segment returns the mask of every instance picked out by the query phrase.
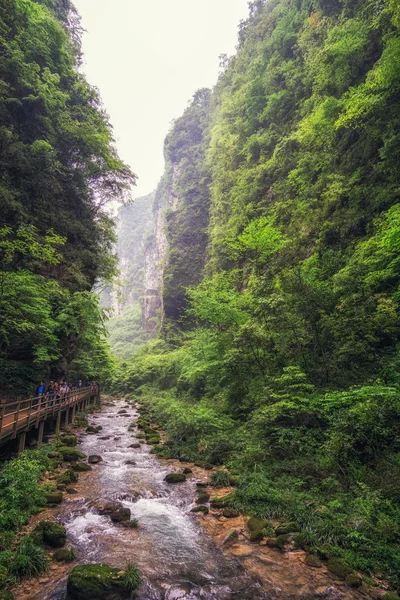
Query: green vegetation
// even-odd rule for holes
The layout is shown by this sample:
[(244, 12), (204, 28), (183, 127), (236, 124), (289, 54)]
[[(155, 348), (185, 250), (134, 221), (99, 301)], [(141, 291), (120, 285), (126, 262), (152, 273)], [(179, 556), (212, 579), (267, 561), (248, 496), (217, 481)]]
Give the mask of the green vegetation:
[[(396, 2), (304, 0), (251, 1), (249, 19), (240, 25), (240, 44), (236, 55), (223, 61), (221, 76), (211, 94), (201, 89), (181, 118), (174, 123), (165, 143), (166, 171), (156, 195), (175, 199), (166, 216), (169, 247), (164, 261), (163, 310), (160, 338), (146, 343), (115, 372), (114, 389), (120, 393), (134, 393), (146, 407), (148, 422), (158, 422), (167, 433), (168, 443), (154, 447), (156, 454), (223, 466), (214, 477), (216, 484), (228, 482), (225, 468), (234, 476), (235, 491), (225, 502), (213, 501), (212, 506), (229, 507), (263, 520), (281, 520), (280, 545), (297, 544), (332, 564), (347, 565), (350, 585), (359, 585), (354, 569), (389, 579), (393, 586), (399, 586), (400, 540), (400, 501), (399, 278), (400, 187), (399, 170), (400, 13)], [(257, 529), (257, 539), (267, 534)]]
[(107, 379), (113, 365), (104, 337), (104, 313), (91, 289), (96, 280), (108, 280), (116, 274), (115, 264), (113, 224), (103, 207), (109, 200), (126, 196), (135, 176), (117, 157), (109, 123), (96, 90), (88, 85), (78, 68), (80, 63), (79, 20), (69, 0), (59, 3), (52, 0), (5, 0), (0, 8), (1, 79), (0, 174), (0, 324), (0, 388), (6, 395), (33, 392), (41, 378), (63, 376)]

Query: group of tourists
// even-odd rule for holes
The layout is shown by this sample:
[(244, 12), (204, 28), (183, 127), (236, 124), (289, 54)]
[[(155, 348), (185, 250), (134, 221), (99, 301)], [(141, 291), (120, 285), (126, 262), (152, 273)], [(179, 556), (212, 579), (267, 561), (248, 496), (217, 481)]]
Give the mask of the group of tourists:
[(65, 402), (71, 395), (84, 388), (90, 388), (90, 396), (95, 396), (97, 393), (98, 387), (96, 383), (87, 381), (85, 385), (83, 383), (81, 379), (75, 384), (65, 380), (59, 381), (54, 381), (52, 380), (46, 385), (42, 380), (36, 390), (36, 397), (33, 402), (34, 405), (42, 404), (48, 401), (48, 406), (53, 406), (54, 403), (59, 404), (57, 403)]

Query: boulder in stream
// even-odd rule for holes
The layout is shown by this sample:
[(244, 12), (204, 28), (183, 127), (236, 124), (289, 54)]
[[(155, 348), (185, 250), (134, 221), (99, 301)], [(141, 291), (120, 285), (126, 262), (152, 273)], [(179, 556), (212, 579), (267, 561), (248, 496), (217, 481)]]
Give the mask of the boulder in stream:
[(74, 448), (66, 446), (62, 446), (58, 450), (62, 457), (65, 462), (74, 462), (78, 460), (79, 459), (85, 458), (85, 454), (76, 448)]
[(120, 508), (110, 514), (110, 517), (113, 522), (119, 523), (130, 520), (131, 514), (131, 512), (129, 508)]
[(94, 502), (90, 506), (97, 510), (100, 515), (109, 515), (114, 512), (124, 507), (120, 502), (108, 501), (103, 501), (99, 500)]
[(134, 591), (130, 589), (127, 583), (126, 572), (109, 566), (105, 564), (90, 564), (88, 565), (79, 565), (72, 570), (69, 576), (67, 584), (67, 590), (69, 595), (72, 600), (107, 600), (110, 598), (123, 598), (127, 596), (129, 592)]
[(116, 414), (120, 415), (127, 414), (127, 410), (124, 409), (117, 412), (119, 413)]
[(200, 512), (206, 515), (209, 513), (209, 508), (205, 505), (198, 505), (193, 508), (192, 508), (190, 512), (194, 513), (198, 513)]
[(62, 491), (54, 491), (46, 494), (46, 496), (45, 496), (47, 504), (54, 505), (60, 504), (62, 502), (63, 496)]
[(61, 525), (52, 521), (42, 521), (34, 528), (34, 533), (39, 536), (42, 540), (50, 546), (55, 548), (59, 548), (65, 545), (66, 541), (66, 532), (65, 528)]
[(141, 447), (141, 444), (139, 443), (134, 443), (129, 446), (127, 447), (137, 449)]
[(88, 463), (91, 464), (97, 464), (102, 461), (102, 457), (98, 455), (90, 455), (88, 458)]
[(186, 475), (182, 473), (168, 473), (164, 479), (167, 483), (177, 483), (186, 481)]
[(85, 472), (93, 470), (91, 469), (93, 468), (89, 465), (85, 463), (81, 462), (76, 462), (78, 463), (72, 463), (71, 466), (72, 470), (76, 472)]
[(129, 459), (130, 460), (126, 460), (124, 464), (127, 465), (135, 465), (137, 464), (136, 461)]

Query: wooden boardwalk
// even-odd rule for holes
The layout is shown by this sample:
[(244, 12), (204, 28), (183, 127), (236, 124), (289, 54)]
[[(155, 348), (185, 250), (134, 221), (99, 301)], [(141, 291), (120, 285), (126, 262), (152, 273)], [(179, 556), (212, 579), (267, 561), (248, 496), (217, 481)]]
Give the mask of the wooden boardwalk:
[(91, 387), (71, 390), (65, 397), (57, 398), (50, 398), (48, 395), (10, 403), (0, 406), (0, 446), (13, 439), (19, 437), (19, 451), (23, 450), (25, 446), (25, 437), (27, 432), (33, 428), (38, 429), (38, 446), (42, 444), (44, 424), (46, 420), (53, 419), (56, 423), (56, 434), (60, 431), (62, 415), (66, 425), (73, 420), (75, 413), (85, 409), (89, 403), (99, 398), (99, 390), (98, 386), (89, 386)]

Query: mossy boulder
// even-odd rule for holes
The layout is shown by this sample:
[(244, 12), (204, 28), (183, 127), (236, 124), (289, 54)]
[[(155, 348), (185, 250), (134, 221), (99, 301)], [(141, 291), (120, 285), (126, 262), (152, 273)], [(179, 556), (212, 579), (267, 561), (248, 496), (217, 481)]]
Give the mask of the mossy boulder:
[(345, 579), (345, 583), (349, 586), (355, 588), (359, 588), (362, 584), (362, 578), (359, 574), (352, 572), (347, 575)]
[(209, 509), (207, 506), (203, 505), (198, 505), (191, 509), (191, 512), (195, 513), (199, 513), (200, 512), (206, 515), (209, 513)]
[(287, 546), (291, 543), (293, 535), (289, 534), (283, 534), (276, 537), (276, 544), (279, 549), (283, 551), (285, 550)]
[(290, 522), (279, 525), (275, 530), (275, 532), (277, 536), (284, 535), (290, 533), (300, 532), (300, 527), (297, 523), (293, 522)]
[(42, 521), (35, 527), (34, 531), (35, 535), (37, 535), (47, 544), (52, 547), (56, 548), (60, 548), (65, 545), (66, 541), (66, 532), (65, 528), (61, 525), (52, 521)]
[(72, 434), (67, 434), (69, 435), (62, 435), (61, 438), (61, 443), (65, 446), (71, 447), (75, 447), (77, 444), (77, 438), (76, 436)]
[(79, 459), (81, 459), (85, 458), (85, 454), (78, 449), (76, 448), (72, 448), (67, 446), (63, 446), (59, 448), (59, 452), (65, 462), (75, 462)]
[(66, 549), (60, 548), (62, 549), (59, 549), (54, 552), (52, 557), (54, 561), (59, 562), (72, 562), (76, 557), (76, 553), (71, 549)]
[(196, 503), (199, 504), (204, 504), (208, 502), (210, 498), (210, 494), (209, 494), (203, 490), (202, 490), (198, 492), (198, 498), (197, 496)]
[(342, 579), (346, 579), (347, 576), (353, 572), (351, 568), (345, 560), (337, 557), (329, 558), (327, 565), (329, 571), (337, 576)]
[(191, 474), (193, 473), (192, 469), (191, 469), (187, 467), (185, 468), (184, 468), (182, 472), (184, 473), (182, 474), (188, 475), (186, 474)]
[(87, 472), (92, 470), (92, 467), (89, 465), (85, 463), (81, 462), (76, 462), (78, 463), (72, 463), (71, 465), (71, 469), (75, 472)]
[(107, 600), (113, 593), (123, 598), (124, 588), (124, 577), (125, 573), (116, 568), (112, 568), (105, 564), (92, 564), (90, 565), (80, 565), (71, 570), (67, 584), (67, 591), (72, 600)]
[(90, 425), (86, 427), (86, 433), (92, 434), (96, 434), (100, 432), (103, 428), (102, 426), (94, 426)]
[(88, 463), (91, 464), (97, 464), (101, 462), (102, 461), (102, 457), (99, 455), (90, 455), (88, 458)]
[(131, 512), (129, 508), (121, 508), (117, 510), (112, 512), (111, 511), (110, 517), (113, 522), (120, 523), (124, 521), (129, 521), (131, 516)]
[(186, 475), (182, 473), (168, 473), (164, 479), (167, 483), (178, 483), (186, 481)]
[(61, 491), (54, 491), (46, 494), (45, 497), (47, 504), (51, 504), (56, 505), (61, 503), (63, 499), (63, 495)]
[(57, 483), (62, 484), (68, 485), (72, 483), (74, 483), (78, 481), (78, 476), (76, 472), (71, 468), (72, 469), (69, 469), (57, 476)]
[(268, 524), (266, 520), (255, 517), (251, 517), (247, 522), (247, 528), (248, 528), (250, 532), (256, 531), (260, 531), (265, 528)]
[(306, 537), (303, 533), (297, 532), (293, 537), (293, 544), (295, 548), (306, 549), (310, 546), (310, 545)]
[(262, 530), (255, 530), (250, 533), (250, 541), (255, 542), (261, 541), (264, 537), (264, 531)]
[(321, 545), (316, 548), (317, 555), (322, 559), (327, 560), (332, 557), (336, 556), (336, 551), (335, 547), (330, 544), (326, 543)]
[(228, 507), (225, 507), (222, 512), (222, 515), (227, 518), (234, 518), (238, 517), (240, 513), (236, 510), (232, 508)]
[(322, 563), (320, 559), (316, 555), (312, 554), (307, 554), (305, 558), (305, 564), (311, 567), (318, 568), (322, 567)]

